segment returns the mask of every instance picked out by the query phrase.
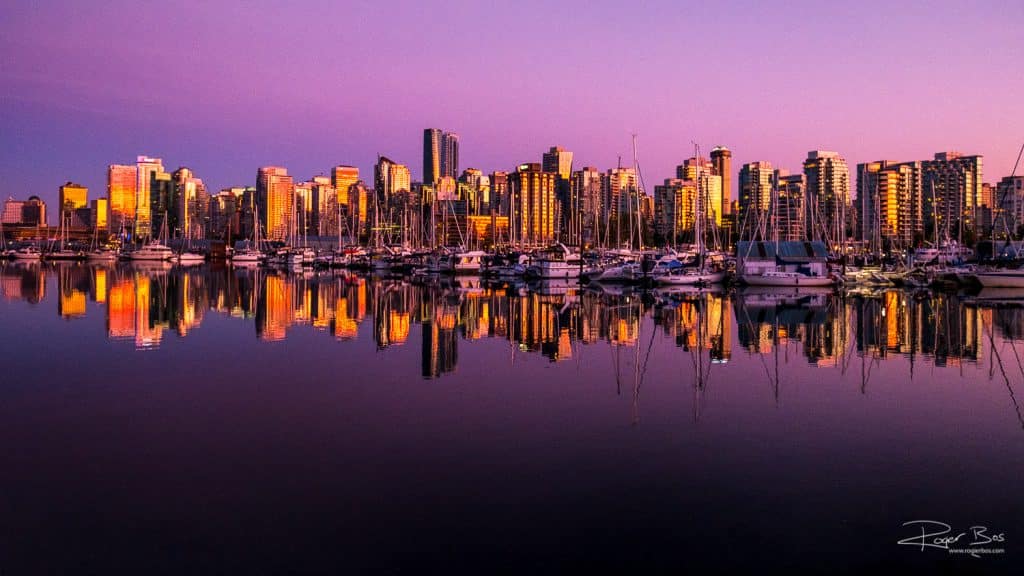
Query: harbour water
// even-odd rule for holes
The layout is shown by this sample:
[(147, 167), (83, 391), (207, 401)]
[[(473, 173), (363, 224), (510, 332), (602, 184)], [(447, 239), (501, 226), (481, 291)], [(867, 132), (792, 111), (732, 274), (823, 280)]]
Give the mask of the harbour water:
[[(489, 284), (473, 277), (412, 281), (327, 271), (286, 274), (205, 264), (197, 267), (0, 263), (0, 345), (4, 386), (0, 390), (0, 491), (4, 496), (0, 573), (337, 573), (547, 571), (590, 569), (735, 572), (779, 568), (861, 572), (884, 565), (955, 572), (1010, 572), (1024, 549), (1024, 508), (1018, 485), (1024, 474), (1024, 306), (962, 294), (891, 290), (842, 294), (829, 289), (687, 290), (591, 289), (565, 283)], [(903, 524), (915, 520), (945, 522), (957, 533), (978, 525), (1004, 537), (1002, 553), (967, 555), (897, 543), (921, 532)]]

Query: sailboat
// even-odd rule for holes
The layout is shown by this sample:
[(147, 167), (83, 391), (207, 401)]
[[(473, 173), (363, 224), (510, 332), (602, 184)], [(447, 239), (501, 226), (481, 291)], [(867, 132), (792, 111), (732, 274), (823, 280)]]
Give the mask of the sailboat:
[(5, 259), (14, 257), (15, 250), (7, 248), (6, 239), (4, 235), (3, 228), (3, 223), (1, 218), (0, 221), (0, 258)]
[[(994, 269), (982, 271), (977, 271), (974, 275), (978, 282), (985, 288), (994, 288), (998, 287), (1013, 288), (1024, 288), (1024, 268), (1019, 268), (1015, 269)], [(1022, 155), (1024, 155), (1024, 143), (1022, 145), (1010, 177), (1011, 183), (1016, 175), (1016, 174)], [(995, 232), (993, 229), (993, 253), (995, 246)]]
[(242, 266), (257, 266), (265, 260), (266, 256), (260, 249), (260, 238), (259, 234), (260, 226), (254, 198), (250, 195), (253, 218), (253, 237), (251, 243), (243, 248), (234, 252), (231, 259), (232, 264)]
[(85, 255), (88, 262), (113, 262), (118, 259), (118, 255), (117, 251), (113, 250), (108, 247), (99, 245), (98, 238), (98, 226), (94, 230), (92, 244), (90, 251)]
[(130, 253), (129, 257), (133, 261), (170, 261), (174, 255), (173, 251), (164, 243), (167, 233), (167, 219), (165, 214), (158, 239), (152, 239), (142, 247)]
[(191, 243), (194, 235), (191, 226), (191, 219), (186, 223), (186, 232), (185, 230), (186, 241), (181, 251), (172, 258), (173, 261), (181, 265), (193, 265), (203, 263), (207, 256), (202, 252), (193, 248)]
[(47, 253), (45, 257), (49, 260), (80, 260), (84, 258), (84, 254), (80, 251), (73, 250), (68, 247), (68, 227), (70, 223), (70, 214), (66, 215), (62, 214), (60, 227), (58, 232), (59, 236), (59, 244), (57, 248)]

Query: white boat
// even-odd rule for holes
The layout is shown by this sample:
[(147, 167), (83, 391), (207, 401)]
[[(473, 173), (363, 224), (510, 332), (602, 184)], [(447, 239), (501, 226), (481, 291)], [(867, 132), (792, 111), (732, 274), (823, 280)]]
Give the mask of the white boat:
[(49, 252), (45, 255), (45, 259), (50, 260), (79, 260), (84, 259), (85, 256), (83, 252), (66, 249), (61, 249)]
[(185, 251), (175, 256), (174, 261), (180, 264), (186, 265), (191, 264), (198, 264), (205, 261), (205, 254), (189, 251)]
[(265, 254), (258, 250), (251, 248), (246, 248), (236, 251), (233, 255), (231, 260), (232, 264), (239, 265), (258, 265), (264, 261), (266, 257)]
[(914, 251), (913, 258), (915, 264), (927, 264), (933, 262), (942, 265), (959, 263), (973, 256), (973, 250), (961, 245), (955, 240), (943, 241), (937, 248), (934, 245), (921, 247)]
[(86, 255), (86, 260), (90, 262), (112, 262), (117, 260), (119, 255), (116, 251), (103, 248), (90, 251)]
[(694, 268), (679, 268), (657, 276), (655, 282), (661, 285), (700, 285), (715, 284), (723, 282), (725, 278), (725, 271), (718, 271), (702, 270)]
[(983, 288), (1024, 288), (1024, 269), (1004, 269), (1000, 270), (976, 271), (974, 275)]
[(456, 274), (479, 274), (480, 272), (483, 259), (487, 254), (482, 251), (471, 251), (465, 252), (457, 253), (452, 256), (452, 271)]
[(165, 245), (157, 241), (151, 241), (142, 247), (130, 253), (129, 258), (133, 261), (170, 261), (174, 255), (173, 251)]
[(36, 246), (26, 246), (14, 251), (13, 256), (14, 260), (22, 260), (24, 261), (33, 260), (37, 261), (41, 259), (41, 252)]
[(569, 248), (561, 243), (559, 243), (540, 253), (533, 259), (533, 263), (527, 270), (529, 275), (543, 279), (574, 279), (579, 278), (582, 268), (581, 256), (577, 253), (572, 252)]
[(811, 287), (830, 286), (835, 283), (834, 277), (826, 276), (814, 276), (796, 271), (787, 271), (769, 270), (759, 274), (747, 274), (742, 276), (742, 281), (748, 285), (757, 286), (807, 286)]
[(633, 282), (643, 277), (643, 273), (641, 264), (637, 262), (627, 262), (607, 267), (593, 279), (602, 283), (614, 283)]

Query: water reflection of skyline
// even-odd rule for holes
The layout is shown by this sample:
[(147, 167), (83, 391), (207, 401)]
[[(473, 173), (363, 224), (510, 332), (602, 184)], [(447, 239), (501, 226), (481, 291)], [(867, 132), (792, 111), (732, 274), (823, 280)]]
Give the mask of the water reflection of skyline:
[[(916, 294), (894, 290), (844, 298), (830, 292), (742, 291), (721, 292), (608, 294), (579, 288), (530, 290), (523, 286), (487, 285), (475, 279), (420, 285), (403, 281), (334, 273), (295, 275), (213, 266), (189, 268), (85, 265), (8, 264), (0, 268), (0, 285), (4, 299), (37, 305), (55, 298), (58, 317), (71, 321), (104, 309), (108, 339), (131, 342), (140, 350), (158, 348), (169, 332), (182, 338), (201, 327), (208, 312), (253, 322), (257, 339), (268, 342), (284, 341), (294, 329), (309, 328), (342, 342), (371, 337), (377, 349), (420, 344), (422, 357), (421, 376), (432, 379), (457, 370), (460, 343), (489, 338), (509, 341), (511, 353), (539, 354), (553, 362), (573, 358), (575, 348), (600, 342), (623, 347), (645, 346), (642, 325), (648, 317), (658, 333), (686, 351), (702, 351), (711, 362), (728, 363), (736, 346), (752, 356), (795, 351), (811, 365), (831, 367), (855, 357), (884, 360), (894, 356), (924, 360), (937, 367), (980, 363), (989, 333), (1005, 342), (1024, 339), (1024, 307), (987, 308), (955, 294)], [(419, 341), (410, 343), (419, 325)]]

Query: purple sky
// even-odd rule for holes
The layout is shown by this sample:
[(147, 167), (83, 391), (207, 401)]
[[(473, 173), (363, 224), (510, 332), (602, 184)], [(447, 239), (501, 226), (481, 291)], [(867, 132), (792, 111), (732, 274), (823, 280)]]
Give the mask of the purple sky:
[(764, 159), (797, 172), (808, 149), (839, 150), (851, 164), (876, 159), (924, 159), (946, 148), (985, 155), (986, 182), (1009, 174), (1024, 136), (1024, 2), (794, 2), (772, 6), (765, 2), (506, 2), (467, 1), (388, 3), (378, 1), (108, 2), (43, 1), (12, 3), (0, 21), (0, 197), (37, 195), (55, 203), (57, 187), (68, 178), (90, 186), (90, 196), (105, 192), (106, 164), (132, 162), (139, 153), (162, 157), (168, 169), (189, 165), (213, 192), (231, 185), (253, 185), (259, 165), (284, 165), (300, 179), (327, 172), (334, 164), (355, 164), (368, 176), (378, 152), (410, 165), (415, 180), (421, 177), (422, 128), (439, 127), (461, 134), (461, 168), (508, 169), (523, 161), (539, 161), (542, 151), (556, 143), (576, 152), (576, 165), (614, 166), (618, 153), (629, 163), (631, 132), (639, 133), (641, 163), (648, 188), (672, 175), (697, 140), (705, 151), (720, 143), (734, 150), (734, 170), (744, 162)]

